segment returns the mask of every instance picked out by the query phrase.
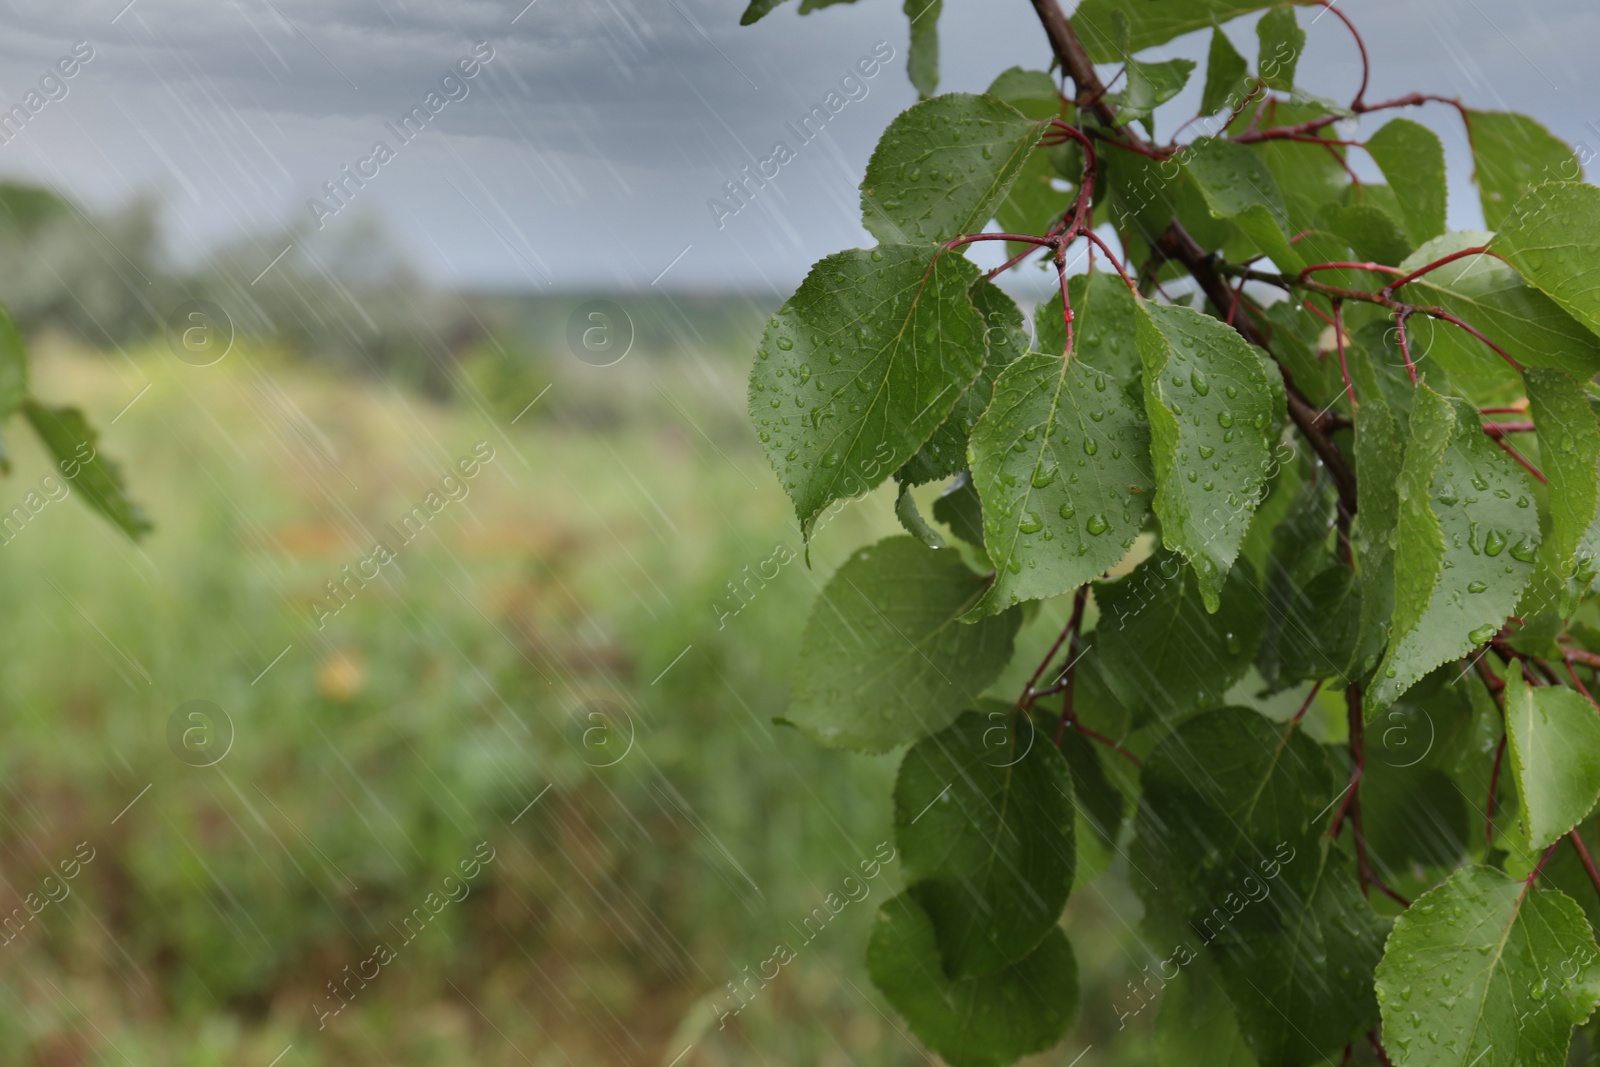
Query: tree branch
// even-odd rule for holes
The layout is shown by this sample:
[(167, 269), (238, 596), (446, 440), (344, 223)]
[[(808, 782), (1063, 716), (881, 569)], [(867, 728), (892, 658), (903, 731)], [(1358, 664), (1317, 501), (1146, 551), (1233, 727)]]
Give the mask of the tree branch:
[(1094, 113), (1108, 128), (1116, 125), (1116, 108), (1104, 100), (1106, 88), (1057, 0), (1032, 0), (1033, 6), (1044, 28), (1053, 50), (1077, 89), (1077, 101)]

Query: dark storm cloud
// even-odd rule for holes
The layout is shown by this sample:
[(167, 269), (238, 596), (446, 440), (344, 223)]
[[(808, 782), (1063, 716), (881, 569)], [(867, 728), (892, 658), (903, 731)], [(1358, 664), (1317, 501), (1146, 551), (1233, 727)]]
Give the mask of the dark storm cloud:
[[(42, 0), (5, 6), (0, 44), (0, 107), (18, 99), (74, 40), (90, 39), (97, 55), (61, 101), (0, 150), (0, 173), (41, 178), (95, 204), (113, 204), (152, 189), (164, 198), (172, 246), (186, 256), (237, 232), (314, 219), (308, 203), (346, 165), (355, 165), (480, 40), (496, 49), (464, 99), (453, 102), (326, 226), (345, 226), (355, 213), (380, 215), (428, 273), (441, 278), (536, 284), (647, 284), (672, 262), (666, 283), (790, 287), (821, 254), (867, 241), (859, 226), (855, 187), (879, 131), (914, 98), (904, 76), (905, 21), (896, 0), (864, 0), (801, 18), (791, 3), (750, 29), (736, 25), (744, 0), (558, 0), (434, 3), (350, 0)], [(1341, 8), (1366, 30), (1377, 74), (1369, 98), (1422, 88), (1540, 115), (1559, 135), (1600, 148), (1600, 97), (1586, 48), (1600, 30), (1600, 14), (1579, 0), (1486, 4), (1478, 0), (1342, 0)], [(945, 88), (976, 91), (1014, 62), (1043, 67), (1050, 59), (1029, 5), (1020, 0), (950, 0), (943, 17)], [(888, 41), (897, 56), (820, 138), (802, 146), (784, 125), (814, 104), (878, 41)], [(1341, 26), (1306, 9), (1315, 91), (1348, 97), (1359, 72)], [(720, 219), (707, 204), (741, 168), (768, 156), (781, 140), (796, 156), (736, 217)], [(1450, 204), (1457, 226), (1477, 222), (1464, 166)], [(1424, 114), (1464, 165), (1465, 141), (1446, 115)], [(1255, 46), (1247, 23), (1232, 34), (1247, 55)]]

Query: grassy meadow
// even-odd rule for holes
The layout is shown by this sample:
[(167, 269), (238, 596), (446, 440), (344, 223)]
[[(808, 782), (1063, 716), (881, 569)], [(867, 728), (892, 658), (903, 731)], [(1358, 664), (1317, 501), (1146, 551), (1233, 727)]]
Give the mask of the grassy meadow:
[[(910, 1064), (926, 1062), (866, 980), (862, 955), (874, 908), (901, 887), (894, 861), (861, 868), (888, 845), (894, 760), (822, 750), (781, 725), (794, 646), (817, 588), (852, 549), (898, 531), (886, 490), (845, 509), (815, 538), (808, 570), (791, 514), (747, 426), (744, 345), (641, 348), (615, 367), (593, 368), (536, 343), (514, 351), (491, 338), (449, 373), (454, 395), (429, 397), (386, 380), (321, 369), (269, 345), (242, 342), (216, 366), (189, 367), (158, 342), (101, 353), (49, 333), (34, 340), (35, 393), (84, 406), (157, 528), (137, 547), (50, 481), (48, 460), (17, 433), (0, 511), (37, 492), (46, 502), (1, 543), (0, 701), (7, 713), (0, 806), (0, 909), (15, 917), (0, 933), (0, 1062), (48, 1065), (538, 1065)], [(1066, 1063), (1101, 1037), (1082, 1064), (1142, 1062), (1152, 1010), (1117, 1037), (1117, 990), (1140, 961), (1129, 901), (1113, 876), (1075, 899), (1071, 925), (1087, 988), (1075, 1038), (1039, 1063)], [(1050, 606), (1023, 633), (1040, 646), (1061, 622)], [(778, 943), (793, 949), (770, 982), (746, 980), (772, 966)], [(222, 711), (197, 720), (179, 707), (199, 699)]]

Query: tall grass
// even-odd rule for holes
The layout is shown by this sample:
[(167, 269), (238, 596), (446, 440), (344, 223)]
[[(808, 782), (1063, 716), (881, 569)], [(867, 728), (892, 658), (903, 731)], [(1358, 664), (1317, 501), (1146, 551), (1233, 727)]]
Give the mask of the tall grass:
[[(37, 345), (37, 393), (85, 405), (158, 528), (135, 548), (73, 499), (49, 503), (0, 547), (0, 708), (0, 912), (23, 916), (1, 934), (0, 1062), (49, 1064), (300, 1065), (621, 1064), (746, 1064), (912, 1064), (926, 1060), (884, 1013), (859, 961), (874, 908), (900, 887), (894, 864), (826, 925), (804, 921), (889, 834), (893, 761), (822, 750), (780, 725), (794, 646), (819, 585), (855, 546), (897, 531), (885, 493), (850, 507), (765, 587), (746, 586), (740, 611), (727, 586), (798, 538), (789, 509), (747, 429), (741, 357), (639, 354), (615, 369), (517, 355), (497, 344), (452, 375), (460, 396), (449, 404), (311, 369), (267, 347), (243, 345), (214, 367), (190, 368), (159, 347), (106, 356), (59, 341)], [(214, 702), (232, 724), (232, 747), (210, 767), (184, 762), (168, 743), (174, 709), (193, 699)], [(1097, 892), (1081, 903), (1089, 933), (1073, 932), (1094, 989), (1117, 977), (1132, 926), (1106, 923), (1116, 901)], [(482, 447), (494, 456), (407, 544), (390, 529)], [(18, 436), (0, 493), (1, 513), (50, 473), (46, 460)], [(325, 585), (358, 570), (380, 538), (395, 556), (330, 615)], [(780, 942), (796, 950), (775, 980), (747, 983)], [(94, 854), (75, 879), (45, 883), (83, 841)], [(483, 848), (494, 856), (467, 879), (460, 866)], [(29, 914), (51, 885), (70, 894)], [(1061, 625), (1047, 610), (1029, 632)], [(1098, 1003), (1092, 1033), (1114, 1015)]]

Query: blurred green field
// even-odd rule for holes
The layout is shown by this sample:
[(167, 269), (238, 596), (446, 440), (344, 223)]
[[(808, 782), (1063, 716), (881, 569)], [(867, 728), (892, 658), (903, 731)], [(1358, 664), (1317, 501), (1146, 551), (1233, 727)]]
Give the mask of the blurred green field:
[[(489, 342), (451, 374), (456, 396), (429, 400), (393, 384), (319, 370), (269, 347), (242, 343), (215, 367), (191, 368), (158, 344), (103, 354), (48, 335), (35, 341), (36, 393), (85, 406), (157, 527), (136, 547), (75, 500), (50, 501), (0, 545), (1, 662), (0, 910), (24, 917), (1, 934), (0, 1063), (51, 1065), (539, 1065), (907, 1064), (930, 1062), (885, 1011), (860, 962), (874, 907), (900, 888), (893, 862), (807, 944), (800, 924), (887, 840), (894, 761), (822, 750), (770, 720), (783, 712), (792, 653), (815, 590), (851, 549), (898, 530), (884, 491), (843, 511), (813, 543), (738, 609), (729, 589), (799, 537), (744, 416), (745, 350), (638, 352), (611, 369)], [(1076, 896), (1068, 925), (1086, 973), (1079, 1029), (1046, 1063), (1106, 1063), (1121, 983), (1138, 972), (1130, 906), (1113, 877)], [(233, 724), (232, 746), (211, 766), (189, 766), (169, 744), (169, 719), (189, 700), (213, 701)], [(387, 532), (478, 447), (494, 455), (407, 545)], [(396, 554), (319, 629), (313, 604), (369, 556), (381, 536)], [(0, 512), (41, 486), (49, 461), (19, 437), (0, 491)], [(735, 1019), (730, 987), (761, 967), (782, 941), (795, 955)], [(1117, 1063), (1147, 1062), (1148, 1042), (1126, 1031), (1115, 1041)], [(44, 881), (85, 841), (93, 856), (71, 881)], [(494, 856), (467, 881), (444, 882), (479, 849)], [(190, 750), (216, 754), (220, 731), (192, 736)], [(1047, 611), (1022, 640), (1052, 627)]]

